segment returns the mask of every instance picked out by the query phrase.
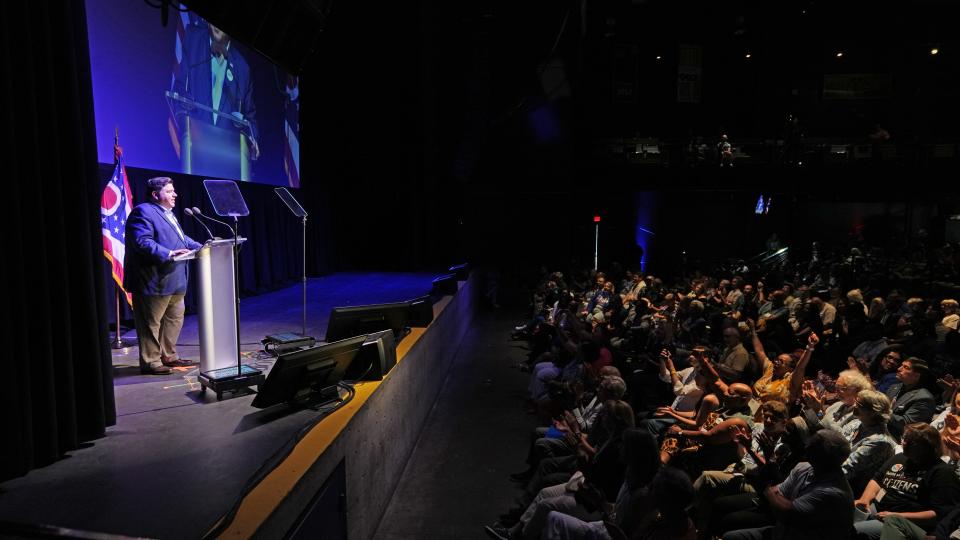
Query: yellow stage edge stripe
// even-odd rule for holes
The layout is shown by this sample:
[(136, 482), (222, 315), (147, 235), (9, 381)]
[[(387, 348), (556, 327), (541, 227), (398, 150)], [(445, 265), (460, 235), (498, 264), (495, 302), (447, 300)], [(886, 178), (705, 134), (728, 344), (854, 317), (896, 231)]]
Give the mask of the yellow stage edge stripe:
[[(365, 381), (355, 385), (356, 394), (350, 402), (325, 418), (310, 430), (285, 459), (244, 497), (231, 524), (220, 534), (219, 538), (250, 538), (293, 490), (310, 468), (335, 440), (373, 393), (383, 381)], [(410, 350), (428, 330), (428, 328), (412, 328), (410, 333), (397, 345), (397, 359), (398, 365)], [(433, 305), (435, 319), (443, 312), (452, 300), (453, 296), (445, 296)]]

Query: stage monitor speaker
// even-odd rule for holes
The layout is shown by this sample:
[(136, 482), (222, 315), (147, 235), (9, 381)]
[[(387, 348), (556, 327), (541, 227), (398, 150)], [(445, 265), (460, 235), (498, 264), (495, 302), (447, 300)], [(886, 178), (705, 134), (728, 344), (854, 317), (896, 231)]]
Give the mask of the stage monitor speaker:
[(458, 281), (466, 281), (469, 277), (470, 269), (468, 263), (464, 263), (452, 266), (447, 271), (456, 275)]
[(433, 305), (432, 297), (428, 295), (409, 301), (409, 319), (408, 324), (412, 327), (428, 327), (434, 318)]
[(300, 405), (324, 403), (338, 399), (337, 386), (366, 342), (366, 334), (347, 339), (286, 353), (279, 355), (266, 379), (258, 388), (258, 392), (251, 405), (258, 408), (263, 408), (282, 403), (291, 403)]
[(396, 344), (391, 329), (367, 335), (365, 340), (358, 354), (345, 373), (344, 379), (351, 380), (381, 380), (396, 364)]
[(439, 295), (454, 295), (458, 290), (458, 280), (456, 274), (448, 274), (435, 278), (432, 283), (433, 285), (433, 293)]
[(429, 295), (412, 300), (394, 303), (356, 306), (335, 307), (331, 311), (326, 334), (324, 340), (330, 342), (345, 339), (349, 337), (365, 335), (389, 329), (393, 331), (398, 342), (407, 333), (409, 327), (426, 327), (433, 321), (432, 301)]

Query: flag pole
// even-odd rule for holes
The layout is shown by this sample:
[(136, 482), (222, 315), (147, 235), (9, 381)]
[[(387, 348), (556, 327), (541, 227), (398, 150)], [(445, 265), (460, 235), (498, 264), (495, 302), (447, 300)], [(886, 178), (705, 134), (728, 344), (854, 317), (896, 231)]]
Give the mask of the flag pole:
[(114, 289), (115, 291), (115, 305), (116, 309), (115, 328), (115, 337), (111, 344), (113, 350), (127, 348), (130, 344), (124, 341), (121, 337), (121, 325), (120, 302), (120, 293), (119, 288), (115, 285)]
[[(112, 349), (122, 349), (130, 346), (121, 337), (121, 324), (120, 299), (120, 288), (114, 283), (115, 297), (115, 337), (111, 344)], [(119, 145), (119, 126), (115, 124), (115, 160), (116, 158), (116, 150)]]

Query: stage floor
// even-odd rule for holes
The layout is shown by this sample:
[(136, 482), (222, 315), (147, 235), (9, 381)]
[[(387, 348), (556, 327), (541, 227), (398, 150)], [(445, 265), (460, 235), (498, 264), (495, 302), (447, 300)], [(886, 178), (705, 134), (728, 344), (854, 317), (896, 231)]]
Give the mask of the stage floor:
[[(169, 376), (144, 376), (139, 373), (136, 347), (114, 352), (114, 374), (118, 419), (104, 437), (64, 457), (60, 462), (32, 471), (23, 477), (0, 484), (0, 521), (50, 525), (106, 533), (164, 538), (195, 538), (209, 530), (222, 515), (226, 514), (263, 465), (294, 442), (302, 429), (312, 424), (323, 411), (283, 409), (262, 411), (249, 406), (253, 393), (234, 396), (227, 393), (219, 403), (210, 391), (202, 396), (196, 381), (196, 368), (182, 368)], [(307, 334), (322, 340), (331, 307), (402, 301), (429, 294), (435, 273), (345, 273), (307, 280)], [(242, 354), (247, 362), (268, 368), (273, 362), (260, 356), (261, 341), (266, 335), (287, 331), (300, 332), (302, 323), (302, 293), (300, 285), (242, 300), (240, 310)], [(187, 316), (178, 347), (183, 358), (196, 359), (198, 345), (197, 316)], [(124, 337), (135, 343), (135, 332), (128, 332)]]
[[(321, 341), (325, 334), (330, 312), (333, 307), (404, 301), (429, 294), (436, 274), (416, 273), (342, 273), (324, 277), (307, 279), (307, 335)], [(172, 406), (211, 399), (198, 395), (197, 367), (176, 368), (170, 376), (140, 375), (135, 330), (130, 330), (122, 335), (124, 341), (134, 346), (113, 351), (114, 380), (118, 417), (155, 409), (159, 406)], [(274, 359), (260, 353), (262, 346), (261, 341), (265, 336), (282, 332), (301, 333), (303, 325), (303, 297), (301, 284), (273, 292), (241, 299), (240, 309), (241, 356), (246, 364), (268, 370)], [(199, 345), (197, 315), (188, 315), (177, 345), (181, 358), (198, 361)]]

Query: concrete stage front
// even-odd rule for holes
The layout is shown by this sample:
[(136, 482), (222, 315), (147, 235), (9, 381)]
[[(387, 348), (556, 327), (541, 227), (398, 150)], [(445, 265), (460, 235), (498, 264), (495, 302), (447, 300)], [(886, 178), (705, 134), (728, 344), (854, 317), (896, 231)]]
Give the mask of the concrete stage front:
[[(104, 437), (64, 457), (61, 461), (0, 485), (0, 521), (54, 526), (102, 533), (157, 538), (195, 538), (213, 536), (278, 538), (288, 535), (316, 538), (322, 529), (326, 537), (372, 538), (474, 312), (474, 281), (467, 280), (456, 295), (439, 298), (434, 305), (435, 320), (427, 329), (415, 329), (398, 345), (398, 364), (383, 381), (357, 383), (353, 400), (332, 413), (277, 406), (262, 411), (249, 406), (254, 394), (227, 395), (219, 403), (211, 393), (200, 396), (195, 370), (184, 369), (165, 377), (139, 375), (135, 348), (114, 356), (118, 421)], [(428, 294), (434, 274), (340, 274), (308, 281), (308, 335), (322, 338), (331, 307), (400, 301)], [(245, 362), (267, 368), (273, 362), (257, 353), (266, 334), (301, 330), (300, 284), (241, 301), (241, 342)], [(196, 318), (188, 316), (180, 339), (182, 356), (196, 357)]]

